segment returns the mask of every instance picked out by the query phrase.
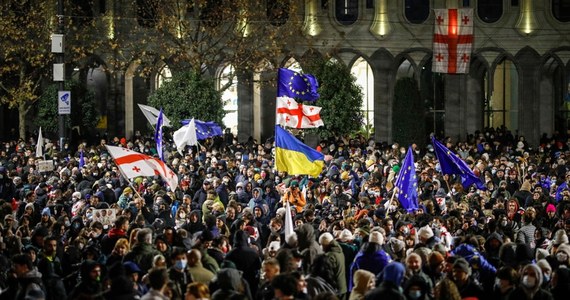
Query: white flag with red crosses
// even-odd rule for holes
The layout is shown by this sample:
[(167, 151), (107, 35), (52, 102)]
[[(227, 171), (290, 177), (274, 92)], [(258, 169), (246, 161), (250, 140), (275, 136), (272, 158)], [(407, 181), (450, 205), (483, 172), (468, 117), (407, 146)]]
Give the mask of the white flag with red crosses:
[(123, 175), (124, 176), (130, 179), (142, 176), (144, 177), (151, 176), (160, 176), (168, 185), (173, 192), (178, 186), (178, 177), (164, 162), (156, 158), (148, 156), (126, 148), (105, 145), (108, 151), (115, 161), (115, 163), (120, 169)]
[(432, 72), (455, 74), (462, 73), (468, 73), (471, 56), (473, 41), (473, 9), (435, 9), (435, 26), (433, 48), (433, 57)]
[(293, 128), (316, 128), (324, 125), (324, 124), (320, 116), (321, 107), (306, 105), (297, 102), (293, 99), (288, 97), (277, 97), (277, 103), (276, 124)]

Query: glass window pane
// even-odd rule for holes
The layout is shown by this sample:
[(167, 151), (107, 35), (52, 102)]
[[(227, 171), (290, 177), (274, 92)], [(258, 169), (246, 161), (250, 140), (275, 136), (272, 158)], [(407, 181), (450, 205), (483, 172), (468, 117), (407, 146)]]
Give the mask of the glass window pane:
[(405, 16), (407, 20), (411, 23), (416, 24), (420, 24), (426, 21), (429, 16), (430, 10), (430, 1), (424, 0), (405, 0)]
[(477, 3), (477, 14), (481, 20), (487, 23), (492, 23), (498, 21), (501, 17), (503, 13), (503, 2), (498, 0), (479, 0)]
[(563, 22), (569, 22), (570, 20), (570, 0), (553, 0), (552, 3), (552, 11), (553, 15), (558, 21)]
[(343, 25), (350, 25), (356, 22), (358, 15), (358, 0), (335, 0), (335, 14), (337, 21)]

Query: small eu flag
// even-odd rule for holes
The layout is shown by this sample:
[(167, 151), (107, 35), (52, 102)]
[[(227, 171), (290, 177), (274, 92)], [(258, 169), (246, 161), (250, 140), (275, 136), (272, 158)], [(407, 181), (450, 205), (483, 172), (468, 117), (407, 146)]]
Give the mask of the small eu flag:
[(278, 77), (278, 88), (277, 97), (283, 97), (296, 98), (305, 101), (316, 101), (320, 96), (317, 91), (319, 86), (317, 79), (312, 74), (302, 74), (298, 72), (284, 68), (279, 68)]

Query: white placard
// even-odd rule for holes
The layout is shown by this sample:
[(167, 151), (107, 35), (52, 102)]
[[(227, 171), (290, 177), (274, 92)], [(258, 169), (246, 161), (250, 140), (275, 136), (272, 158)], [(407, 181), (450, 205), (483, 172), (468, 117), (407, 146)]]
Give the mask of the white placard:
[(70, 91), (58, 91), (58, 113), (61, 114), (71, 114), (71, 95)]
[(110, 209), (93, 209), (92, 220), (101, 222), (103, 226), (112, 227), (117, 217), (118, 211), (118, 210), (108, 208)]
[(39, 173), (40, 172), (49, 172), (54, 170), (54, 165), (53, 160), (41, 160), (43, 161), (38, 161), (37, 165)]

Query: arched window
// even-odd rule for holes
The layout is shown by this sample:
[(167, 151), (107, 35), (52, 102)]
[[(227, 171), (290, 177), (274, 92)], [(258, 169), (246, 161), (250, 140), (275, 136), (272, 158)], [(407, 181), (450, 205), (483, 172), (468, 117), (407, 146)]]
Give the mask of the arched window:
[(396, 80), (406, 77), (415, 78), (415, 71), (413, 66), (410, 61), (406, 59), (400, 65), (397, 71), (396, 78)]
[(503, 13), (503, 0), (477, 0), (477, 14), (481, 20), (487, 23), (493, 23), (499, 20)]
[(420, 24), (426, 21), (429, 16), (430, 10), (430, 0), (405, 0), (405, 16), (407, 20), (411, 23), (416, 24)]
[(290, 4), (289, 0), (266, 0), (267, 13), (267, 17), (270, 23), (275, 26), (279, 26), (284, 25), (287, 21), (289, 17)]
[(156, 0), (136, 0), (137, 8), (136, 6), (137, 17), (137, 21), (139, 25), (143, 27), (152, 28), (156, 26), (156, 22), (158, 5)]
[(343, 25), (351, 25), (355, 23), (358, 17), (358, 0), (335, 0), (335, 16), (338, 22)]
[(364, 123), (366, 132), (367, 134), (367, 139), (373, 131), (374, 125), (374, 76), (371, 68), (367, 61), (361, 57), (356, 60), (351, 69), (351, 73), (356, 77), (356, 82), (361, 88), (363, 95), (363, 99), (361, 111), (362, 111), (364, 118)]
[(287, 60), (287, 61), (284, 65), (284, 67), (297, 72), (301, 72), (302, 74), (302, 69), (299, 63), (295, 58), (292, 57)]
[(423, 99), (425, 111), (425, 126), (426, 132), (434, 133), (438, 136), (445, 136), (445, 103), (444, 80), (444, 75), (441, 73), (434, 73), (432, 70), (432, 63), (430, 57), (430, 62), (426, 63), (422, 68), (420, 74), (420, 94), (422, 99)]
[(170, 69), (168, 65), (166, 63), (160, 70), (157, 74), (156, 79), (155, 89), (157, 89), (161, 87), (164, 83), (170, 81), (172, 78), (172, 74)]
[(496, 67), (492, 81), (492, 90), (489, 90), (489, 84), (486, 85), (486, 92), (485, 111), (484, 126), (496, 128), (504, 126), (512, 132), (518, 130), (518, 73), (512, 61), (506, 59), (498, 65)]
[(570, 0), (552, 0), (552, 11), (553, 15), (558, 21), (563, 22), (569, 22), (570, 20)]
[(222, 100), (224, 104), (224, 109), (226, 114), (223, 120), (225, 127), (230, 129), (234, 135), (237, 134), (238, 122), (238, 92), (237, 94), (238, 79), (236, 75), (234, 67), (231, 65), (227, 65), (222, 71), (219, 80), (219, 88), (226, 88), (222, 92)]

